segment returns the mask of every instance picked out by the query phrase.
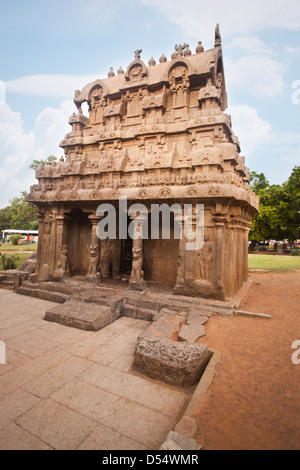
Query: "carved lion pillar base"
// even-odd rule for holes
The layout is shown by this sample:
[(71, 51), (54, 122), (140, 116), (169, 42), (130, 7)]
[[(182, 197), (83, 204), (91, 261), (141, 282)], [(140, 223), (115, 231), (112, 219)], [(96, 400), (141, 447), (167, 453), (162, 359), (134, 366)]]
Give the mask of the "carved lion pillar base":
[(142, 292), (146, 290), (147, 290), (148, 287), (146, 282), (144, 280), (138, 281), (134, 281), (130, 280), (129, 283), (129, 288), (132, 290)]
[(62, 281), (63, 279), (67, 279), (71, 277), (71, 274), (68, 261), (68, 248), (67, 244), (68, 232), (68, 224), (70, 217), (65, 214), (61, 215), (56, 215), (56, 234), (57, 243), (55, 261), (55, 268), (51, 277), (52, 280), (57, 281)]
[(94, 215), (89, 215), (89, 219), (92, 225), (92, 229), (90, 247), (89, 246), (90, 252), (90, 260), (88, 270), (86, 277), (86, 281), (90, 283), (97, 284), (101, 284), (102, 278), (100, 268), (100, 241), (97, 235), (97, 225), (102, 218)]
[(93, 274), (87, 274), (86, 277), (86, 281), (93, 284), (100, 284), (102, 280), (100, 271), (99, 273)]
[(142, 292), (147, 289), (147, 285), (144, 279), (143, 262), (144, 258), (143, 253), (143, 215), (133, 218), (134, 228), (133, 247), (132, 251), (133, 255), (132, 268), (131, 275), (129, 283), (129, 289)]

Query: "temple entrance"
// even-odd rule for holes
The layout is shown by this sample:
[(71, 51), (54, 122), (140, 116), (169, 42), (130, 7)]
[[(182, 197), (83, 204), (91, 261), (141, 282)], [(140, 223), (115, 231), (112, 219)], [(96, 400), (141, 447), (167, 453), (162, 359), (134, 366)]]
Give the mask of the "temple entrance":
[(121, 260), (121, 268), (120, 270), (121, 274), (131, 274), (133, 254), (132, 256), (133, 240), (130, 238), (127, 239), (122, 241)]
[[(121, 260), (120, 273), (130, 275), (131, 273), (133, 256), (132, 252), (133, 246), (133, 240), (129, 237), (128, 236), (126, 240), (122, 240), (121, 251)], [(128, 234), (128, 229), (130, 222), (130, 218), (128, 218), (127, 223), (127, 232)]]
[(89, 248), (91, 239), (91, 232), (92, 228), (90, 220), (88, 218), (88, 214), (84, 213), (80, 210), (74, 210), (70, 215), (71, 219), (69, 223), (68, 238), (68, 261), (72, 277), (73, 275), (87, 275), (90, 258), (90, 252)]
[(144, 268), (145, 280), (154, 282), (163, 285), (173, 287), (176, 283), (178, 266), (179, 244), (179, 240), (175, 239), (174, 228), (174, 214), (171, 212), (170, 223), (170, 238), (166, 239), (163, 239), (162, 232), (162, 218), (160, 217), (159, 239), (151, 239), (151, 218), (149, 218), (149, 235), (147, 240), (144, 240)]

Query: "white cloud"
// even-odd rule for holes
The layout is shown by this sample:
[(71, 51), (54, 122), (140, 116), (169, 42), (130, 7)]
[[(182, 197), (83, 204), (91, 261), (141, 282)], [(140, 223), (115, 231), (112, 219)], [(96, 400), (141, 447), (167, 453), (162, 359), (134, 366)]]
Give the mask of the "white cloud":
[(71, 129), (68, 123), (68, 119), (75, 110), (74, 102), (70, 101), (66, 101), (61, 104), (60, 109), (47, 108), (37, 117), (34, 129), (27, 133), (24, 131), (20, 113), (13, 112), (9, 106), (5, 104), (0, 105), (0, 185), (1, 189), (0, 198), (0, 207), (6, 206), (11, 198), (18, 195), (23, 190), (29, 190), (30, 185), (35, 182), (34, 171), (28, 168), (34, 159), (43, 159), (52, 154), (59, 156), (64, 152), (58, 147), (59, 143), (67, 132)]
[(258, 114), (257, 110), (247, 105), (238, 105), (236, 106), (231, 106), (228, 111), (232, 118), (232, 124), (234, 133), (238, 136), (241, 145), (242, 153), (251, 158), (251, 156), (255, 150), (272, 140), (272, 128), (270, 123), (260, 118)]
[(288, 45), (284, 47), (284, 51), (292, 55), (297, 54), (299, 54), (300, 52), (300, 45), (298, 46), (290, 46)]
[(231, 43), (226, 46), (226, 50), (233, 49), (238, 49), (253, 53), (257, 55), (265, 55), (263, 54), (272, 55), (274, 50), (267, 45), (259, 38), (252, 36), (243, 36), (241, 37), (237, 37), (232, 40)]
[(5, 103), (6, 101), (6, 87), (5, 82), (4, 82), (0, 80), (0, 105)]
[(228, 83), (238, 87), (241, 89), (260, 97), (273, 97), (281, 93), (285, 86), (283, 76), (284, 69), (281, 63), (267, 56), (246, 55), (235, 61), (228, 57), (225, 60), (226, 68), (226, 78)]
[(205, 0), (185, 0), (184, 5), (182, 2), (171, 0), (138, 0), (138, 3), (151, 7), (157, 8), (163, 14), (172, 22), (180, 26), (187, 37), (195, 37), (205, 41), (211, 42), (214, 27), (219, 21), (221, 28), (221, 33), (226, 37), (238, 34), (247, 34), (251, 32), (264, 30), (267, 28), (284, 28), (288, 30), (300, 30), (300, 4), (299, 0), (259, 0), (246, 1), (226, 0), (214, 0), (212, 3)]
[(71, 93), (78, 89), (82, 89), (87, 84), (101, 77), (96, 74), (92, 75), (60, 75), (50, 74), (48, 75), (37, 75), (17, 78), (19, 79), (6, 82), (6, 91), (14, 93), (18, 93), (26, 95), (49, 96), (56, 97), (60, 99), (69, 99)]
[(58, 145), (68, 131), (70, 133), (71, 128), (68, 123), (69, 117), (77, 110), (72, 100), (61, 102), (60, 110), (49, 107), (42, 111), (37, 118), (35, 124), (35, 131), (34, 129), (36, 143), (41, 152), (46, 156), (53, 154), (57, 155), (57, 151), (63, 153), (62, 149), (58, 150)]

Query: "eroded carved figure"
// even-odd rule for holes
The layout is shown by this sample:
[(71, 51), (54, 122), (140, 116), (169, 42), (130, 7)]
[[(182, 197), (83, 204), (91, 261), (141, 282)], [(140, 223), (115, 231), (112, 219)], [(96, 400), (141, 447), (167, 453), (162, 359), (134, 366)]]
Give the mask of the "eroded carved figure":
[(177, 276), (176, 285), (180, 285), (184, 284), (184, 256), (182, 252), (180, 252), (178, 257), (177, 264), (178, 269), (177, 270)]
[(132, 268), (131, 277), (131, 281), (140, 283), (138, 282), (144, 281), (143, 260), (143, 252), (142, 241), (140, 240), (135, 240), (133, 244), (133, 248), (132, 251), (133, 255)]
[(90, 245), (90, 260), (88, 270), (88, 276), (97, 276), (97, 275), (99, 271), (100, 251), (100, 247), (99, 244), (95, 245)]
[(210, 238), (206, 236), (204, 239), (204, 247), (198, 253), (197, 257), (197, 261), (196, 278), (205, 281), (209, 281), (211, 280), (213, 264), (213, 244), (210, 240)]
[(68, 261), (68, 250), (66, 245), (62, 245), (61, 250), (56, 266), (55, 275), (54, 273), (55, 278), (57, 278), (62, 279), (62, 278), (70, 276), (70, 271)]

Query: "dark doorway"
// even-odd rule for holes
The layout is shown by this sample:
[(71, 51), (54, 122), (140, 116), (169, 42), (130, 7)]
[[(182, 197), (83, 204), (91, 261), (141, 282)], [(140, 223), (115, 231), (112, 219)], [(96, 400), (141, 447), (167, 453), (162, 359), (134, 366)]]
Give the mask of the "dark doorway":
[(68, 229), (68, 259), (70, 270), (72, 275), (87, 275), (90, 257), (90, 253), (89, 249), (91, 237), (91, 224), (88, 218), (88, 214), (84, 213), (80, 210), (75, 210), (70, 214), (71, 218)]
[(127, 240), (122, 240), (121, 262), (121, 271), (120, 269), (121, 274), (130, 274), (132, 269), (132, 264), (133, 254), (132, 256), (133, 240), (130, 238), (125, 239)]
[[(127, 235), (127, 239), (126, 240), (122, 240), (121, 251), (121, 260), (120, 273), (123, 274), (131, 274), (132, 267), (133, 253), (132, 255), (133, 244), (133, 240)], [(127, 223), (127, 233), (128, 235), (128, 228), (131, 221), (129, 217), (128, 216)]]

